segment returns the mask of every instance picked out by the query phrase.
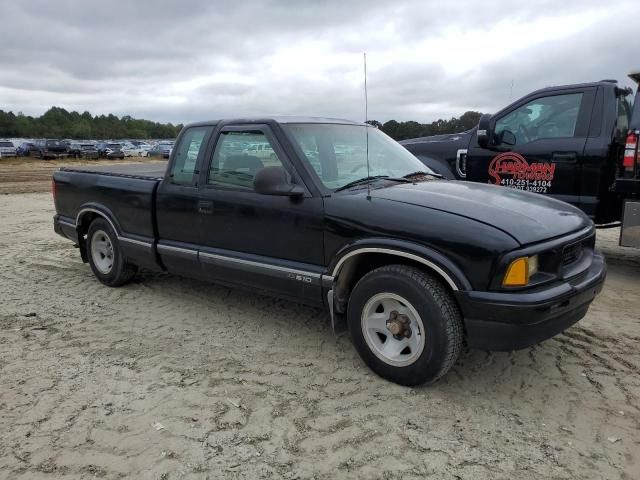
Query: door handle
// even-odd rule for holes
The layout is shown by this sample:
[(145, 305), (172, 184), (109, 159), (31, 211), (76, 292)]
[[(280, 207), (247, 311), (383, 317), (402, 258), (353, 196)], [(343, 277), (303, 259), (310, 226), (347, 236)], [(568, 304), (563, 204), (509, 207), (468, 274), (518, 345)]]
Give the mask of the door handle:
[(577, 152), (554, 152), (552, 155), (552, 161), (559, 163), (577, 163)]
[(197, 208), (198, 208), (198, 212), (202, 214), (212, 214), (213, 212), (213, 202), (211, 201), (198, 201)]

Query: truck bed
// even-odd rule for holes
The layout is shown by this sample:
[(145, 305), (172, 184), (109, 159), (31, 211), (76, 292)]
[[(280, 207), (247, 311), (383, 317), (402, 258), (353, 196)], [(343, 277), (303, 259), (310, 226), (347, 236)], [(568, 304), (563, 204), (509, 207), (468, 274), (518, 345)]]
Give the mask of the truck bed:
[(65, 171), (81, 173), (101, 174), (105, 175), (129, 178), (156, 180), (161, 180), (164, 176), (166, 168), (166, 162), (159, 162), (157, 163), (129, 164), (111, 165), (104, 165), (73, 167), (63, 167), (60, 171)]
[(119, 238), (130, 243), (136, 242), (151, 246), (155, 239), (154, 223), (155, 207), (155, 189), (164, 176), (166, 164), (164, 163), (64, 167), (54, 173), (56, 210), (59, 218), (65, 223), (77, 227), (69, 232), (73, 236), (93, 214), (101, 212), (113, 221), (113, 226)]

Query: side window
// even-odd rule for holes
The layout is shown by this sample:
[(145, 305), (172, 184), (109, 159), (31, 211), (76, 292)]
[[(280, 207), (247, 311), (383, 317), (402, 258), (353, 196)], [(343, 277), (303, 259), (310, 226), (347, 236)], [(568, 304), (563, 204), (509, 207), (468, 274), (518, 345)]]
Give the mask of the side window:
[(200, 152), (204, 150), (205, 146), (205, 139), (210, 131), (210, 127), (191, 127), (182, 136), (175, 152), (174, 161), (170, 174), (171, 178), (171, 183), (182, 185), (191, 185), (196, 174), (196, 168)]
[(248, 189), (253, 189), (253, 179), (259, 169), (269, 166), (283, 166), (266, 135), (260, 131), (230, 131), (221, 133), (216, 146), (208, 175), (208, 184)]
[(574, 94), (558, 95), (535, 99), (502, 117), (496, 122), (495, 135), (500, 136), (506, 129), (515, 135), (517, 145), (525, 144), (541, 138), (560, 138), (573, 137), (578, 119), (583, 93), (572, 93)]
[(630, 102), (623, 96), (619, 96), (617, 104), (617, 118), (616, 133), (618, 137), (626, 136), (629, 129), (629, 126), (632, 108)]

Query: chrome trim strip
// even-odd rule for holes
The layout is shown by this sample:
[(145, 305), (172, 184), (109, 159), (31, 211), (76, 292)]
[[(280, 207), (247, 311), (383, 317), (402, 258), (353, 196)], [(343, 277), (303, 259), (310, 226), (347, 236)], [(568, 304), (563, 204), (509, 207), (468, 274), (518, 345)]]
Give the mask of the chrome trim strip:
[(323, 287), (331, 288), (332, 287), (334, 282), (334, 278), (333, 276), (325, 275), (321, 275), (321, 283)]
[(152, 243), (138, 240), (122, 236), (121, 236), (117, 238), (119, 239), (117, 240), (141, 246), (148, 248), (152, 248)]
[(456, 170), (458, 174), (461, 178), (466, 178), (467, 174), (466, 173), (466, 159), (465, 162), (465, 169), (464, 173), (461, 169), (461, 158), (462, 154), (467, 155), (468, 151), (467, 149), (458, 149), (456, 155)]
[(118, 235), (118, 228), (117, 230), (114, 224), (108, 216), (103, 212), (99, 210), (92, 208), (82, 208), (77, 215), (76, 220), (76, 226), (80, 224), (80, 220), (82, 216), (85, 212), (93, 212), (99, 214), (100, 216), (108, 221), (116, 235)]
[[(138, 245), (144, 247), (151, 248), (153, 244), (152, 242), (147, 242), (123, 236), (118, 234), (118, 230), (116, 229), (114, 224), (108, 216), (103, 212), (97, 209), (91, 208), (83, 208), (78, 214), (76, 218), (76, 224), (72, 225), (69, 221), (69, 226), (73, 226), (75, 229), (80, 224), (80, 220), (83, 214), (87, 212), (93, 212), (98, 214), (102, 218), (108, 221), (113, 230), (116, 234), (117, 240)], [(64, 221), (59, 219), (59, 223), (64, 223)]]
[(200, 251), (199, 255), (203, 257), (220, 260), (231, 263), (237, 263), (250, 266), (274, 270), (292, 274), (303, 275), (307, 277), (311, 277), (316, 279), (320, 279), (321, 275), (320, 273), (306, 271), (295, 269), (259, 262), (227, 256)]
[(157, 247), (158, 251), (160, 251), (164, 250), (168, 252), (173, 252), (184, 253), (197, 256), (198, 255), (198, 251), (194, 249), (188, 249), (179, 247), (171, 246), (173, 245), (158, 244)]
[(454, 291), (458, 291), (459, 290), (453, 279), (440, 267), (432, 262), (422, 257), (409, 253), (397, 250), (373, 247), (368, 247), (366, 248), (361, 248), (348, 253), (339, 260), (332, 272), (333, 277), (337, 277), (344, 263), (351, 257), (364, 253), (378, 253), (389, 254), (403, 257), (423, 264), (434, 270), (436, 272), (443, 278)]
[(59, 224), (65, 225), (69, 227), (76, 228), (76, 224), (65, 220), (59, 217), (58, 216), (58, 220), (57, 220)]

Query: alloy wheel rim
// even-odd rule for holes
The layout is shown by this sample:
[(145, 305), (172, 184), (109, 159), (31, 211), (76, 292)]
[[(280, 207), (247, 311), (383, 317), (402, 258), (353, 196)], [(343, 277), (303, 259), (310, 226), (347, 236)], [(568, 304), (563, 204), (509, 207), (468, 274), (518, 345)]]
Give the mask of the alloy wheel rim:
[(98, 271), (103, 274), (109, 274), (113, 268), (114, 258), (114, 252), (113, 245), (110, 238), (107, 233), (101, 230), (97, 230), (93, 235), (91, 241), (91, 253), (93, 262)]
[(420, 356), (424, 350), (426, 334), (422, 320), (415, 308), (404, 298), (397, 294), (384, 292), (375, 295), (368, 300), (363, 309), (361, 319), (361, 327), (366, 342), (372, 352), (381, 360), (391, 366), (401, 367), (413, 364)]

